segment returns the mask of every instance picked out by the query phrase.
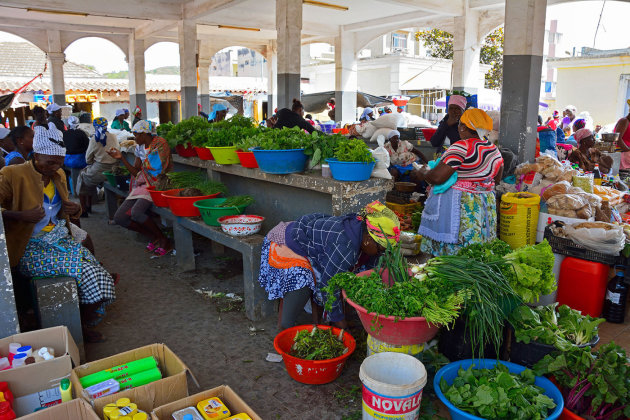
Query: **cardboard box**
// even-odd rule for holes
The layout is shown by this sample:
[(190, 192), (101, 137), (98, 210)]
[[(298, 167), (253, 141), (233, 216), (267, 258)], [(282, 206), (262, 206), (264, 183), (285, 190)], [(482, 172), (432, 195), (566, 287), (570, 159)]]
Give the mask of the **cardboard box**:
[(151, 416), (153, 420), (172, 420), (172, 413), (187, 407), (196, 407), (198, 402), (213, 397), (218, 397), (227, 406), (230, 411), (232, 416), (242, 413), (246, 413), (254, 420), (261, 420), (263, 419), (259, 416), (227, 385), (220, 386), (188, 397), (162, 406), (156, 408), (152, 411)]
[[(115, 401), (120, 398), (128, 398), (142, 410), (149, 413), (156, 407), (184, 398), (188, 396), (187, 373), (190, 373), (195, 384), (199, 386), (197, 381), (183, 361), (164, 344), (154, 344), (121, 353), (96, 361), (84, 364), (74, 369), (70, 375), (75, 397), (83, 398), (92, 405), (98, 416), (102, 418), (102, 410), (104, 406)], [(80, 383), (80, 378), (108, 368), (144, 358), (151, 356), (155, 357), (164, 378), (140, 387), (130, 389), (111, 395), (92, 400), (85, 392)]]
[[(35, 393), (57, 388), (63, 378), (69, 378), (72, 371), (73, 364), (80, 365), (79, 351), (68, 330), (64, 325), (10, 336), (0, 340), (0, 353), (5, 357), (8, 353), (9, 343), (17, 342), (23, 345), (30, 345), (34, 348), (45, 346), (55, 348), (55, 359), (40, 362), (30, 365), (21, 366), (0, 372), (0, 381), (6, 381), (17, 400)], [(18, 405), (22, 407), (28, 407), (28, 402), (24, 401), (25, 405)], [(31, 414), (22, 411), (20, 415)]]
[(62, 419), (83, 420), (100, 420), (90, 405), (81, 399), (74, 399), (74, 400), (42, 410), (37, 412), (20, 418), (20, 420), (58, 420)]

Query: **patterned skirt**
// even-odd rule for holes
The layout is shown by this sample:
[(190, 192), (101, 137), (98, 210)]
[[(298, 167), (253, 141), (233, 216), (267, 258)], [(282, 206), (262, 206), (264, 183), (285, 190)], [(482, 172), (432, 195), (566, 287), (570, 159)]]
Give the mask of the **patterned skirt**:
[(115, 291), (114, 280), (111, 276), (89, 251), (68, 234), (68, 230), (65, 226), (65, 220), (61, 220), (50, 232), (31, 238), (19, 263), (19, 269), (22, 274), (28, 277), (72, 277), (77, 281), (80, 304), (90, 304), (99, 303), (109, 304), (115, 300)]
[(258, 281), (268, 294), (269, 300), (273, 300), (283, 298), (286, 293), (308, 287), (315, 291), (314, 273), (310, 264), (307, 259), (300, 259), (283, 257), (278, 255), (275, 249), (277, 244), (265, 238), (262, 245), (260, 273)]
[(489, 242), (496, 239), (497, 222), (496, 201), (495, 193), (474, 193), (462, 191), (460, 206), (461, 210), (459, 237), (458, 243), (452, 244), (440, 242), (423, 236), (421, 244), (421, 251), (434, 256), (449, 255), (454, 255), (458, 253), (460, 249), (472, 244)]

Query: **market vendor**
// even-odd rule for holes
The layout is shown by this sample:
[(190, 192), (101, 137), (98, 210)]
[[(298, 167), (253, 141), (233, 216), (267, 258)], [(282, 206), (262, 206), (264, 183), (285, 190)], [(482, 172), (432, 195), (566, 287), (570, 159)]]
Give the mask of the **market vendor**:
[(95, 322), (104, 311), (104, 306), (115, 299), (114, 279), (86, 248), (80, 245), (69, 232), (70, 217), (78, 217), (81, 213), (81, 205), (69, 201), (65, 173), (61, 170), (66, 152), (61, 133), (55, 129), (36, 126), (33, 145), (34, 159), (24, 164), (8, 166), (0, 170), (0, 200), (5, 227), (8, 256), (11, 267), (16, 267), (26, 277), (53, 277), (68, 276), (76, 279), (85, 341), (90, 342), (101, 341), (103, 336), (85, 328)]
[(130, 126), (126, 120), (126, 113), (124, 109), (117, 109), (115, 112), (115, 117), (111, 125), (112, 130), (113, 129), (120, 130), (124, 130), (130, 132), (131, 132)]
[(119, 148), (119, 144), (115, 135), (107, 131), (108, 120), (103, 117), (93, 119), (93, 125), (95, 133), (90, 140), (85, 156), (85, 160), (88, 166), (79, 173), (76, 190), (78, 191), (83, 213), (80, 217), (88, 217), (88, 213), (92, 212), (92, 203), (97, 192), (97, 186), (106, 181), (106, 177), (103, 172), (111, 172), (116, 164), (116, 160), (107, 154), (107, 150), (114, 148)]
[(444, 146), (448, 146), (460, 140), (460, 136), (458, 128), (460, 119), (467, 105), (467, 101), (466, 98), (460, 95), (451, 95), (448, 102), (447, 115), (441, 120), (435, 133), (431, 136), (430, 143), (437, 149), (438, 153), (442, 152)]
[(90, 142), (87, 135), (83, 130), (79, 129), (79, 119), (75, 116), (70, 116), (68, 119), (68, 125), (69, 129), (63, 133), (63, 137), (67, 152), (64, 163), (66, 169), (70, 171), (72, 181), (75, 189), (80, 171), (87, 166), (86, 159), (86, 152)]
[(46, 109), (49, 115), (48, 122), (54, 124), (57, 129), (63, 132), (66, 128), (64, 123), (61, 118), (62, 114), (62, 107), (55, 103), (51, 103), (53, 104), (48, 105)]
[(394, 180), (394, 181), (398, 181), (400, 177), (413, 170), (412, 163), (419, 160), (423, 163), (428, 163), (428, 161), (424, 155), (419, 150), (415, 149), (409, 141), (404, 140), (400, 140), (400, 132), (397, 130), (391, 130), (387, 136), (387, 141), (384, 146), (389, 154), (390, 160), (390, 166), (388, 169)]
[(149, 214), (153, 203), (147, 188), (156, 185), (159, 179), (172, 169), (172, 161), (170, 148), (166, 140), (155, 135), (155, 124), (149, 121), (142, 120), (133, 127), (133, 132), (136, 142), (143, 153), (137, 153), (135, 161), (132, 166), (117, 148), (108, 149), (108, 154), (113, 158), (121, 161), (131, 174), (133, 178), (130, 184), (130, 193), (116, 212), (114, 218), (115, 223), (126, 228), (142, 234), (150, 240), (146, 249), (158, 256), (163, 256), (172, 251), (173, 247), (171, 242), (164, 234)]
[(487, 140), (486, 136), (493, 127), (492, 119), (481, 109), (468, 109), (462, 114), (459, 125), (459, 134), (462, 139), (449, 147), (435, 166), (431, 170), (423, 168), (412, 173), (411, 177), (415, 182), (426, 181), (432, 186), (424, 207), (419, 234), (423, 235), (421, 251), (435, 256), (456, 254), (461, 248), (472, 244), (488, 242), (496, 238), (496, 201), (493, 186), (501, 180), (503, 171), (503, 159), (497, 147)]
[(372, 108), (368, 107), (366, 107), (363, 111), (359, 119), (360, 122), (370, 121), (374, 121), (375, 120), (374, 116), (374, 112)]
[[(375, 257), (385, 249), (388, 243), (393, 244), (399, 241), (400, 233), (399, 219), (392, 211), (376, 200), (367, 206), (358, 214), (349, 214), (341, 216), (330, 216), (323, 214), (311, 214), (300, 217), (297, 221), (279, 224), (270, 231), (263, 241), (259, 282), (268, 294), (269, 300), (283, 299), (281, 318), (281, 326), (285, 329), (294, 326), (301, 311), (312, 295), (318, 305), (323, 307), (328, 297), (322, 290), (334, 275), (363, 268), (370, 268), (374, 265)], [(344, 318), (342, 299), (338, 290), (332, 310), (326, 317), (337, 326), (345, 329), (348, 325)]]
[(297, 99), (293, 99), (291, 111), (287, 108), (280, 109), (276, 114), (277, 120), (273, 127), (273, 128), (280, 129), (285, 127), (289, 128), (298, 127), (311, 133), (316, 129), (303, 118), (304, 112), (304, 108), (301, 102)]
[[(619, 133), (619, 137), (617, 143), (617, 145), (621, 152), (621, 158), (620, 169), (626, 170), (630, 169), (630, 111), (629, 114), (623, 118), (619, 119), (615, 126), (614, 132)], [(627, 102), (630, 107), (630, 99), (628, 99)]]
[(208, 121), (212, 122), (216, 122), (225, 120), (228, 110), (227, 106), (222, 103), (217, 103), (213, 105), (213, 106), (211, 114), (208, 117)]
[(132, 126), (135, 126), (135, 124), (143, 119), (142, 116), (142, 111), (140, 107), (138, 106), (136, 106), (133, 112), (134, 120), (133, 118)]
[(579, 147), (571, 152), (568, 157), (569, 161), (573, 163), (577, 163), (580, 168), (587, 172), (592, 172), (597, 164), (602, 174), (608, 174), (613, 165), (613, 161), (612, 157), (602, 154), (599, 150), (592, 148), (595, 143), (593, 133), (588, 128), (581, 128), (573, 134), (578, 146)]

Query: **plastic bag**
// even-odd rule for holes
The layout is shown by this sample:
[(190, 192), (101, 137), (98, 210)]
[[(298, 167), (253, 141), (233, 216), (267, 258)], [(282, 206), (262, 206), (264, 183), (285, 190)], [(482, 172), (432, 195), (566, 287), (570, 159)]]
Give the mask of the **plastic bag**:
[(384, 114), (370, 123), (377, 128), (387, 128), (391, 130), (395, 130), (399, 127), (401, 123), (403, 123), (404, 118), (401, 114), (397, 113), (393, 113), (389, 114)]
[(370, 138), (370, 142), (376, 142), (379, 136), (383, 136), (383, 137), (387, 136), (392, 129), (388, 128), (377, 128), (373, 133), (371, 137)]
[(554, 196), (560, 194), (567, 194), (568, 190), (571, 186), (570, 182), (565, 181), (554, 184), (545, 190), (542, 195), (543, 200), (547, 201)]
[(372, 172), (371, 177), (381, 178), (386, 179), (391, 179), (392, 177), (388, 169), (390, 165), (390, 157), (388, 152), (384, 147), (385, 139), (382, 135), (377, 138), (378, 147), (371, 151), (376, 163)]
[(621, 250), (625, 247), (625, 235), (622, 227), (608, 223), (602, 222), (589, 222), (565, 226), (564, 231), (568, 238), (588, 249), (609, 255), (618, 255)]
[(572, 182), (573, 186), (581, 188), (585, 192), (589, 193), (593, 193), (594, 191), (593, 187), (594, 185), (593, 175), (591, 174), (589, 175), (581, 175), (573, 176)]
[(549, 198), (546, 202), (549, 209), (553, 208), (557, 209), (570, 210), (578, 210), (589, 204), (588, 200), (581, 195), (573, 194), (558, 194)]

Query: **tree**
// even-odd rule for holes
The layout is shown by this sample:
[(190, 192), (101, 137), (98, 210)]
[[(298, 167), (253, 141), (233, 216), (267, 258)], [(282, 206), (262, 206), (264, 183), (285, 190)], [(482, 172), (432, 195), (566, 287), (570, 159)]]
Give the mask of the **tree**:
[[(485, 87), (491, 89), (500, 90), (502, 85), (503, 63), (503, 53), (504, 31), (502, 26), (488, 35), (484, 40), (480, 53), (480, 63), (493, 66), (485, 75)], [(449, 59), (453, 60), (453, 35), (445, 31), (435, 29), (415, 33), (416, 40), (423, 42), (425, 48), (427, 48), (427, 54), (431, 57)]]

